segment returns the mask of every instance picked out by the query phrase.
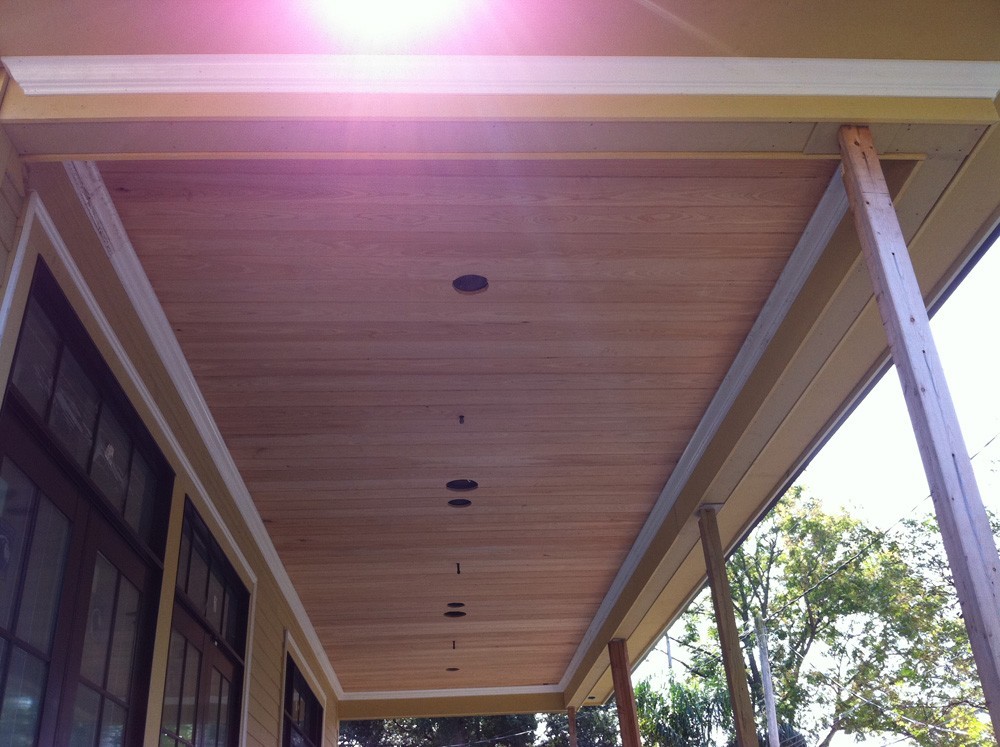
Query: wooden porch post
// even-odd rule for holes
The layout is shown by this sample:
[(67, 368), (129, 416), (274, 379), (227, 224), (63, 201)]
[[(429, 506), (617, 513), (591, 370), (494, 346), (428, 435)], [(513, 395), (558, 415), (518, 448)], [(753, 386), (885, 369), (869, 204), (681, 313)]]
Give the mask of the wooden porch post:
[(628, 652), (625, 639), (612, 639), (608, 645), (615, 696), (617, 710), (623, 747), (641, 747), (636, 703), (631, 681)]
[(1000, 598), (998, 594), (998, 554), (930, 329), (927, 313), (868, 127), (845, 126), (839, 131), (846, 189), (863, 253), (874, 286), (875, 296), (898, 372), (932, 496), (937, 517), (994, 729), (1000, 735)]
[(576, 708), (572, 706), (568, 708), (568, 725), (569, 747), (578, 747), (577, 736), (577, 715)]
[(757, 747), (756, 725), (750, 695), (745, 665), (736, 624), (729, 583), (726, 573), (724, 557), (714, 508), (702, 508), (699, 513), (699, 527), (720, 641), (723, 662), (733, 710), (737, 741), (739, 747)]

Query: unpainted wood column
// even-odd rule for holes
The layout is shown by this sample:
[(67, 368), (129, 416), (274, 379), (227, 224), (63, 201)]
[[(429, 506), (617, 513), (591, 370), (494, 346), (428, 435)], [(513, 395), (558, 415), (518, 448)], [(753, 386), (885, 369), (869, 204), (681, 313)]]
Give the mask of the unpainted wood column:
[(572, 706), (568, 708), (568, 725), (569, 747), (578, 747), (577, 736), (577, 713), (576, 708)]
[(699, 511), (699, 527), (720, 642), (723, 662), (733, 711), (738, 747), (757, 747), (756, 725), (750, 696), (745, 664), (735, 621), (735, 616), (718, 527), (715, 508), (704, 508)]
[(634, 693), (631, 682), (630, 667), (626, 641), (622, 639), (612, 639), (608, 645), (616, 704), (622, 741), (622, 747), (641, 747), (637, 711)]
[(874, 145), (869, 128), (846, 126), (839, 130), (846, 188), (862, 250), (874, 286), (875, 296), (900, 380), (932, 496), (937, 517), (994, 729), (1000, 735), (1000, 587), (998, 554), (929, 325), (928, 316)]

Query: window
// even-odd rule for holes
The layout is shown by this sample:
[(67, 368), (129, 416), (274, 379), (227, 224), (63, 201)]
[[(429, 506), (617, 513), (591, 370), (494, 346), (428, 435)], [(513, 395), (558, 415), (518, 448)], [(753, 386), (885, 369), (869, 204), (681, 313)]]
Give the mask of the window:
[(286, 669), (283, 723), (283, 747), (320, 747), (322, 740), (322, 732), (323, 712), (319, 702), (290, 656), (286, 656)]
[(38, 264), (18, 341), (11, 375), (0, 412), (0, 745), (69, 744), (85, 747), (137, 744), (142, 740), (150, 674), (152, 640), (162, 568), (163, 533), (173, 475), (43, 263)]
[(249, 594), (189, 501), (186, 505), (177, 580), (177, 588), (168, 660), (160, 746), (165, 747), (227, 747), (236, 743)]

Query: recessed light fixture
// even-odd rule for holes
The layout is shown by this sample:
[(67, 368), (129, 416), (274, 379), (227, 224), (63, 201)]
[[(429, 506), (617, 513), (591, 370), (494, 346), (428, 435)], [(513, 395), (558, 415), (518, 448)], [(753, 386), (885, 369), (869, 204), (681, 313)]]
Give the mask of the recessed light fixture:
[(446, 604), (450, 608), (461, 608), (465, 606), (465, 604), (461, 602), (450, 602)]
[(465, 294), (473, 294), (485, 291), (488, 287), (488, 280), (485, 276), (473, 274), (469, 274), (460, 276), (454, 279), (452, 284), (456, 291)]
[(466, 616), (467, 614), (466, 612), (459, 610), (453, 610), (455, 609), (444, 612), (444, 616), (452, 618), (457, 618)]
[(467, 479), (457, 479), (446, 482), (446, 487), (448, 490), (456, 492), (467, 492), (475, 490), (480, 486), (475, 480)]
[(462, 498), (454, 499), (448, 501), (448, 505), (455, 507), (467, 507), (471, 505), (472, 501), (468, 499)]
[(457, 667), (449, 667), (444, 671), (451, 672), (457, 672), (461, 670)]

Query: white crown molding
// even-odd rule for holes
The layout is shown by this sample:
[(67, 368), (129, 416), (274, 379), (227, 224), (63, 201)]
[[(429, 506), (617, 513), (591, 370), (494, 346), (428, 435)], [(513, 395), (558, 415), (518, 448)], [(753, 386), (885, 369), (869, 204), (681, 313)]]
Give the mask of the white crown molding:
[(994, 99), (1000, 92), (1000, 62), (707, 57), (480, 56), (328, 55), (138, 55), (130, 56), (9, 56), (0, 60), (27, 95), (263, 93), (535, 95), (811, 95)]
[[(834, 175), (748, 335), (666, 483), (578, 647), (560, 683), (560, 688), (565, 690), (619, 601), (624, 590), (681, 492), (781, 324), (819, 258), (848, 209), (847, 196), (839, 168)], [(709, 496), (717, 500), (726, 496)]]

